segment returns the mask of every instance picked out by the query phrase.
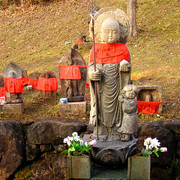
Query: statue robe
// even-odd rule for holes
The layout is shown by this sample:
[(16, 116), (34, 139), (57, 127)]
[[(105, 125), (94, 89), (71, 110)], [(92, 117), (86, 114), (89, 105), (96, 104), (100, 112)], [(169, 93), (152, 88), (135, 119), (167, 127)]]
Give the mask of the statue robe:
[[(109, 44), (97, 43), (95, 47), (95, 54), (96, 64), (97, 70), (98, 68), (101, 73), (101, 81), (96, 84), (98, 84), (97, 88), (98, 94), (97, 92), (98, 98), (98, 127), (101, 128), (101, 126), (105, 126), (107, 128), (111, 128), (115, 126), (119, 127), (121, 125), (120, 110), (121, 109), (120, 104), (118, 100), (118, 98), (120, 94), (120, 83), (122, 80), (121, 74), (122, 75), (119, 70), (121, 60), (125, 60), (129, 62), (130, 58), (128, 57), (130, 57), (128, 49), (125, 44)], [(95, 124), (96, 115), (96, 110), (95, 103), (96, 105), (96, 100), (94, 92), (94, 83), (92, 80), (90, 84), (91, 98), (91, 105), (90, 120), (90, 124), (96, 125)], [(94, 56), (93, 47), (90, 54), (90, 62), (89, 71), (93, 71), (94, 69), (93, 65), (94, 63), (94, 59), (93, 54)], [(103, 134), (100, 130), (98, 134)], [(128, 74), (129, 76), (129, 73), (125, 73)], [(122, 86), (121, 89), (123, 88)]]

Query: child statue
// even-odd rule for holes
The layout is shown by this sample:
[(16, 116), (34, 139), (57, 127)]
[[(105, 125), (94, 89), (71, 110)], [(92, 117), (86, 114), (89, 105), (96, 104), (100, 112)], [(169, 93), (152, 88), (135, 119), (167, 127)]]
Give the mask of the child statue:
[(136, 86), (132, 85), (126, 85), (123, 89), (121, 93), (122, 95), (119, 96), (119, 100), (122, 104), (123, 116), (121, 127), (117, 130), (121, 133), (121, 140), (124, 141), (128, 141), (132, 139), (132, 135), (137, 131), (137, 103), (135, 97), (137, 96), (138, 90)]
[[(117, 9), (110, 10), (108, 15), (107, 10), (104, 15), (101, 9), (95, 17), (95, 23), (98, 25), (95, 28), (95, 35), (96, 41), (95, 48), (95, 54), (94, 52), (93, 47), (90, 54), (90, 62), (89, 71), (91, 98), (90, 124), (92, 124), (95, 126), (94, 131), (94, 135), (97, 136), (99, 141), (111, 141), (120, 140), (120, 132), (118, 131), (121, 126), (122, 122), (122, 112), (118, 98), (120, 96), (120, 92), (125, 85), (129, 84), (130, 78), (130, 56), (129, 51), (127, 47), (124, 42), (127, 40), (129, 26), (128, 21), (125, 17), (121, 10)], [(97, 112), (96, 109), (96, 100), (94, 87), (97, 82)], [(94, 53), (95, 55), (96, 65), (96, 72), (93, 66), (94, 62)], [(124, 25), (120, 23), (123, 18)], [(96, 123), (96, 118), (97, 116), (98, 123)], [(99, 26), (100, 28), (98, 33), (98, 27)]]

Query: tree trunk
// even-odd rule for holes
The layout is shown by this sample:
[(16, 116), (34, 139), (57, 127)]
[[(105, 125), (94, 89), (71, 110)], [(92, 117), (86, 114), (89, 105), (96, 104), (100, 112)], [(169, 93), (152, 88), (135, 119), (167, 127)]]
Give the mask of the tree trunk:
[(138, 29), (136, 19), (136, 10), (137, 0), (127, 0), (127, 14), (129, 18), (130, 22), (130, 36), (137, 36), (138, 32)]

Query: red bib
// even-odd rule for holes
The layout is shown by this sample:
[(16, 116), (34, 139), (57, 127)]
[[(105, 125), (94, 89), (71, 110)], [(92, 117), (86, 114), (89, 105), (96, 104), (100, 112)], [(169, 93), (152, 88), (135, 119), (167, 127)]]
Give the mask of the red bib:
[(142, 112), (140, 113), (149, 114), (156, 114), (158, 113), (159, 105), (160, 104), (162, 104), (162, 102), (151, 102), (141, 101), (137, 101), (137, 113)]
[(23, 78), (10, 78), (4, 77), (4, 83), (5, 91), (9, 93), (22, 93), (24, 92), (23, 85)]
[[(115, 63), (119, 63), (123, 60), (125, 60), (129, 62), (129, 53), (128, 49), (126, 45), (122, 43), (111, 44), (107, 43), (96, 43), (95, 46), (95, 56), (96, 64), (106, 64)], [(94, 61), (94, 48), (92, 48), (90, 56), (90, 63), (93, 63)]]
[(58, 85), (57, 78), (44, 78), (40, 77), (39, 79), (38, 86), (38, 90), (47, 91), (57, 91), (58, 89)]

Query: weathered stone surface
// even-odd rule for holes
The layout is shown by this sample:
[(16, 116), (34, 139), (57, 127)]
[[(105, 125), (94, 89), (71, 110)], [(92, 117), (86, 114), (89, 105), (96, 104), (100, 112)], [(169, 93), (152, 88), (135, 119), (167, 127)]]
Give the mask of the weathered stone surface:
[(6, 113), (23, 114), (22, 113), (24, 112), (25, 106), (24, 102), (20, 103), (12, 104), (4, 104), (2, 108), (2, 111)]
[(39, 146), (30, 144), (26, 144), (26, 159), (27, 161), (31, 161), (35, 159), (39, 154), (40, 153), (40, 149)]
[(27, 132), (27, 140), (29, 144), (52, 144), (57, 145), (61, 143), (62, 143), (64, 138), (70, 135), (75, 131), (79, 133), (87, 131), (86, 130), (86, 125), (82, 122), (74, 120), (69, 119), (55, 118), (45, 118), (41, 120), (37, 122), (36, 122), (30, 126)]
[(13, 120), (0, 120), (0, 179), (2, 180), (6, 179), (16, 171), (18, 167), (22, 164), (23, 160), (23, 149), (24, 142), (23, 135), (22, 125), (20, 122)]
[(140, 130), (137, 144), (139, 152), (140, 151), (144, 148), (144, 140), (148, 137), (155, 138), (155, 137), (160, 141), (161, 145), (161, 147), (166, 147), (168, 148), (168, 152), (164, 153), (159, 153), (159, 158), (158, 158), (154, 155), (152, 155), (152, 164), (155, 164), (159, 166), (164, 165), (162, 166), (170, 165), (173, 157), (173, 153), (175, 148), (175, 139), (173, 134), (170, 130), (166, 129), (163, 126), (163, 122), (161, 121), (159, 121), (155, 123), (148, 123), (142, 126), (142, 129)]
[(164, 123), (164, 127), (167, 129), (171, 130), (172, 131), (175, 133), (180, 134), (180, 121), (176, 121), (178, 122), (168, 122)]
[(81, 101), (83, 102), (73, 102), (63, 103), (59, 103), (59, 112), (62, 113), (78, 114), (84, 114), (86, 113), (86, 109), (87, 103), (86, 101)]

